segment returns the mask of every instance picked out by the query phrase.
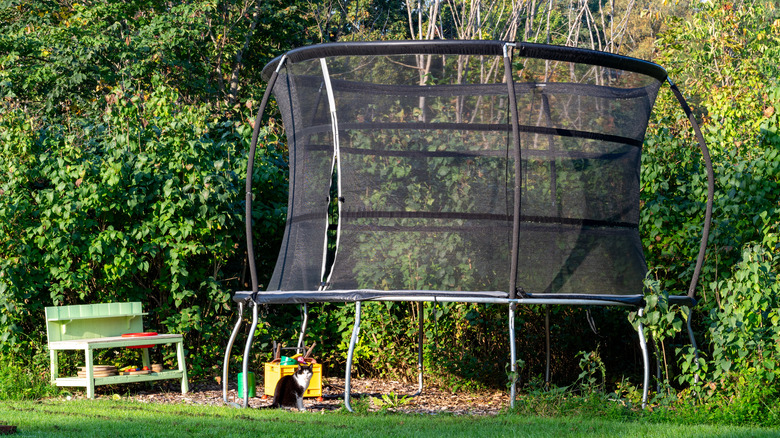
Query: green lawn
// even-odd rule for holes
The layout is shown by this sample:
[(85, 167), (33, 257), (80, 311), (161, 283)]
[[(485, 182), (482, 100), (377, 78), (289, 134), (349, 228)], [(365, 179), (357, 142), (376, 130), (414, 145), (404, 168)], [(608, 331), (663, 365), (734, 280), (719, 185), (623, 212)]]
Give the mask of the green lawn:
[(175, 405), (161, 405), (109, 400), (53, 400), (0, 402), (0, 423), (18, 426), (17, 437), (36, 436), (56, 437), (61, 436), (114, 438), (121, 437), (212, 436), (217, 437), (248, 436), (274, 438), (285, 437), (342, 437), (346, 436), (433, 437), (475, 436), (480, 437), (500, 436), (549, 437), (567, 436), (578, 437), (777, 437), (780, 433), (769, 429), (703, 425), (680, 425), (651, 423), (642, 421), (616, 421), (583, 416), (558, 418), (527, 417), (514, 414), (504, 414), (492, 417), (415, 414), (352, 414), (343, 412), (305, 413), (285, 411)]

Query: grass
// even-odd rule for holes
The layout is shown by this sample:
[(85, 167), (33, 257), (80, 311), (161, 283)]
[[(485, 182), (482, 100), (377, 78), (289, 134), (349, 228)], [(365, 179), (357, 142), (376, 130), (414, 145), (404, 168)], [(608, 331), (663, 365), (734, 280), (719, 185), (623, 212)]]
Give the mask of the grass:
[[(649, 412), (629, 409), (608, 399), (605, 394), (576, 396), (562, 388), (551, 391), (533, 391), (518, 398), (515, 410), (496, 416), (457, 416), (445, 413), (434, 415), (367, 412), (367, 400), (356, 398), (354, 406), (360, 413), (353, 414), (341, 411), (303, 413), (263, 409), (236, 409), (224, 406), (213, 407), (140, 403), (125, 398), (89, 400), (80, 399), (66, 400), (57, 388), (50, 385), (46, 376), (33, 373), (6, 360), (5, 366), (0, 367), (0, 424), (18, 426), (17, 436), (75, 437), (92, 436), (100, 437), (235, 436), (251, 436), (266, 435), (273, 438), (309, 436), (326, 437), (360, 436), (397, 437), (453, 436), (586, 437), (779, 437), (777, 429), (740, 426), (734, 424), (754, 424), (753, 415), (740, 422), (739, 402), (705, 409), (693, 409), (678, 405)], [(382, 401), (390, 406), (402, 402), (389, 396)], [(775, 425), (776, 421), (766, 420), (760, 424)]]
[(173, 436), (214, 437), (237, 436), (297, 437), (306, 436), (329, 437), (359, 436), (398, 437), (452, 436), (585, 437), (777, 437), (779, 432), (770, 429), (712, 425), (686, 425), (648, 422), (641, 419), (606, 419), (602, 417), (585, 415), (557, 417), (544, 417), (506, 413), (496, 416), (470, 416), (376, 413), (352, 414), (341, 411), (303, 413), (277, 410), (177, 405), (159, 405), (120, 400), (82, 400), (46, 399), (48, 400), (0, 402), (0, 423), (18, 426), (17, 437), (39, 436), (54, 437), (164, 437)]

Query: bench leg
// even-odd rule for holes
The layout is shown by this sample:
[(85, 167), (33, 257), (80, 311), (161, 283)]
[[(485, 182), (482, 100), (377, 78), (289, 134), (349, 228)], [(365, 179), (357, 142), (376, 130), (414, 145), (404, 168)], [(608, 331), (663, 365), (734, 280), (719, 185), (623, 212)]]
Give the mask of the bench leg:
[(86, 384), (87, 398), (90, 399), (94, 399), (95, 393), (94, 377), (93, 360), (93, 350), (87, 348), (85, 352)]
[(184, 351), (183, 340), (177, 343), (177, 355), (179, 371), (182, 373), (181, 390), (182, 394), (186, 394), (189, 390)]
[(50, 350), (50, 362), (51, 384), (55, 384), (57, 378), (59, 377), (58, 372), (58, 350)]
[(144, 367), (147, 367), (147, 369), (150, 369), (150, 358), (149, 349), (147, 348), (143, 348), (142, 351), (142, 363)]

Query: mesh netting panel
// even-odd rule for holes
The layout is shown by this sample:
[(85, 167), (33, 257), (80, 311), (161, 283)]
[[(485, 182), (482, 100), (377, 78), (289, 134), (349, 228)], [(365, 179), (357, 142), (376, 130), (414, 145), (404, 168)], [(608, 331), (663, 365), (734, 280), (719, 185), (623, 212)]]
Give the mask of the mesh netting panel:
[[(283, 75), (276, 83), (274, 92), (281, 111), (288, 138), (289, 158), (289, 180), (288, 217), (279, 257), (269, 285), (268, 290), (316, 290), (320, 287), (328, 217), (328, 197), (330, 191), (334, 145), (329, 123), (330, 119), (326, 98), (321, 102), (322, 95), (318, 90), (322, 82), (322, 72), (318, 70), (307, 76)], [(326, 123), (328, 130), (321, 127)]]
[[(282, 110), (290, 148), (290, 198), (288, 223), (282, 250), (269, 290), (315, 290), (326, 279), (328, 289), (509, 291), (513, 248), (517, 248), (517, 288), (527, 293), (621, 295), (641, 293), (646, 268), (638, 233), (639, 170), (643, 137), (660, 82), (654, 77), (626, 70), (593, 66), (585, 62), (564, 62), (514, 56), (511, 69), (517, 108), (520, 151), (516, 151), (508, 87), (501, 55), (447, 54), (348, 55), (296, 60), (283, 66), (274, 92)], [(340, 212), (328, 199), (332, 181), (338, 181)], [(519, 210), (518, 244), (514, 246), (513, 223)], [(515, 188), (520, 187), (520, 206), (515, 205)], [(328, 232), (328, 219), (339, 227)]]

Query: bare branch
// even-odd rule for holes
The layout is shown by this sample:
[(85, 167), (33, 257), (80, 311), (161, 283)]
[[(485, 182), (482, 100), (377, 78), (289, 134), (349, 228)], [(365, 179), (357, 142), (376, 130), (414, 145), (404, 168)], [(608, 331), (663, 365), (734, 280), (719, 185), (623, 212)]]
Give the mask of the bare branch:
[(231, 74), (230, 83), (229, 81), (230, 86), (228, 94), (228, 102), (229, 106), (233, 106), (236, 102), (238, 89), (239, 73), (243, 65), (243, 53), (248, 50), (251, 39), (259, 20), (260, 4), (260, 0), (256, 0), (255, 6), (250, 27), (245, 36), (244, 46), (235, 54), (235, 63)]

